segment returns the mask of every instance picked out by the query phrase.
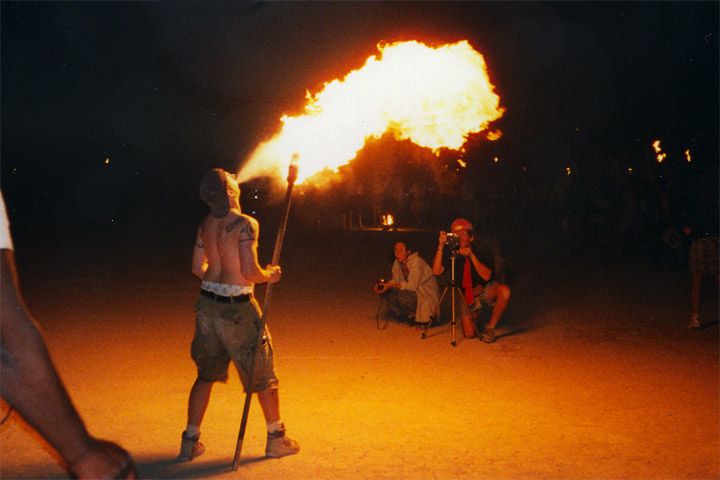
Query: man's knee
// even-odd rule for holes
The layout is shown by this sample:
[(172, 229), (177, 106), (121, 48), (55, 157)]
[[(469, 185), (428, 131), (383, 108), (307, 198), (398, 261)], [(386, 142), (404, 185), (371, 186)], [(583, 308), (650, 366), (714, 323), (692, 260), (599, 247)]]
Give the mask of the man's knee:
[(498, 284), (496, 288), (497, 295), (498, 299), (501, 299), (506, 301), (509, 300), (511, 294), (511, 290), (510, 289), (507, 285), (503, 284)]

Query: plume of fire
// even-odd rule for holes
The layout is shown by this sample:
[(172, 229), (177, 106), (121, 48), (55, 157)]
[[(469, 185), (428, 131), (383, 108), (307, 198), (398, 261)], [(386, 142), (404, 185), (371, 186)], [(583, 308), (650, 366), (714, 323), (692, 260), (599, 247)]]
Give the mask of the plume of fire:
[[(443, 148), (460, 150), (469, 134), (485, 131), (491, 122), (501, 117), (505, 111), (489, 79), (484, 58), (466, 40), (433, 48), (417, 41), (378, 45), (379, 54), (370, 56), (362, 67), (324, 85), (323, 90), (315, 94), (308, 93), (304, 113), (297, 116), (283, 116), (280, 132), (257, 146), (238, 173), (238, 180), (243, 181), (262, 176), (282, 178), (293, 155), (300, 155), (298, 184), (324, 170), (336, 171), (341, 166), (349, 163), (364, 146), (366, 139), (381, 136), (390, 130), (398, 140), (409, 140), (436, 153)], [(498, 139), (502, 133), (496, 130), (486, 136), (490, 139)]]

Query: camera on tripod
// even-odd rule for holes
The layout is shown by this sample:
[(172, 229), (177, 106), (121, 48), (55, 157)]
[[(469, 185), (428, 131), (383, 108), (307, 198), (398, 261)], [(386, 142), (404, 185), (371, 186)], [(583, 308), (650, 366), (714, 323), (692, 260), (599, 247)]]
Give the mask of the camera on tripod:
[(455, 252), (459, 251), (460, 245), (459, 237), (453, 233), (447, 233), (446, 238), (445, 245), (450, 249), (451, 253), (455, 253)]

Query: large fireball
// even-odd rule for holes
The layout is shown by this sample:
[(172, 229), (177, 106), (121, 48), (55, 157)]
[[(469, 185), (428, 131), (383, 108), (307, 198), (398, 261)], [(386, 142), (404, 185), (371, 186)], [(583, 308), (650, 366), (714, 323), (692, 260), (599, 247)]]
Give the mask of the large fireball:
[(362, 68), (352, 71), (343, 78), (326, 83), (321, 91), (313, 95), (309, 93), (303, 114), (296, 116), (283, 116), (281, 131), (255, 148), (237, 176), (241, 182), (260, 176), (283, 177), (294, 154), (299, 156), (298, 184), (325, 169), (334, 170), (352, 160), (370, 137), (379, 137), (390, 130), (398, 140), (408, 139), (420, 146), (437, 151), (443, 147), (459, 151), (469, 134), (485, 131), (489, 124), (502, 116), (504, 111), (489, 79), (484, 58), (465, 41), (433, 48), (415, 41), (378, 45), (379, 54), (368, 58)]

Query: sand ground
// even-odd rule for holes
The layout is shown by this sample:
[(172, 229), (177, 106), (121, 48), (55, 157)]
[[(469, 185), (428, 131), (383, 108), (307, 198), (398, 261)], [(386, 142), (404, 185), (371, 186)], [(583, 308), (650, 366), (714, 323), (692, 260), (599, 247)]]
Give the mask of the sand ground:
[[(197, 282), (189, 275), (189, 249), (173, 247), (132, 255), (119, 244), (82, 251), (52, 251), (45, 262), (19, 264), (28, 303), (44, 330), (50, 350), (73, 398), (93, 434), (118, 441), (133, 453), (143, 478), (344, 479), (348, 478), (695, 479), (720, 478), (720, 440), (717, 287), (704, 286), (703, 329), (688, 329), (689, 278), (682, 271), (658, 268), (637, 260), (527, 248), (511, 256), (513, 297), (495, 345), (462, 339), (456, 347), (451, 346), (450, 324), (439, 325), (424, 339), (411, 327), (391, 322), (384, 331), (377, 328), (374, 316), (377, 302), (369, 287), (390, 270), (386, 255), (398, 233), (363, 232), (323, 235), (289, 233), (283, 254), (284, 278), (274, 289), (268, 319), (276, 349), (283, 418), (303, 449), (299, 455), (276, 460), (264, 459), (264, 425), (257, 401), (253, 401), (239, 471), (230, 471), (244, 397), (234, 371), (226, 385), (217, 385), (201, 432), (208, 452), (191, 463), (175, 464), (194, 367), (189, 355)], [(66, 478), (50, 451), (13, 415), (0, 429), (0, 475), (4, 478)], [(434, 248), (434, 235), (416, 234), (422, 251)]]

